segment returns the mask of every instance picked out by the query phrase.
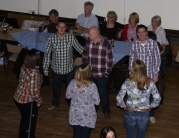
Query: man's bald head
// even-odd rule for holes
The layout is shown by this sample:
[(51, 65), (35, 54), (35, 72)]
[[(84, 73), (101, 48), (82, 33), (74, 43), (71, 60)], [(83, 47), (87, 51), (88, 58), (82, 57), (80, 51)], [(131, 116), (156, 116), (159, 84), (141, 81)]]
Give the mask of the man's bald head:
[(91, 40), (95, 42), (99, 41), (100, 39), (100, 32), (98, 27), (91, 27), (89, 30), (89, 36), (90, 40)]
[(99, 35), (100, 35), (100, 31), (98, 27), (94, 26), (95, 27), (92, 27), (88, 30), (92, 32), (90, 33), (95, 33)]

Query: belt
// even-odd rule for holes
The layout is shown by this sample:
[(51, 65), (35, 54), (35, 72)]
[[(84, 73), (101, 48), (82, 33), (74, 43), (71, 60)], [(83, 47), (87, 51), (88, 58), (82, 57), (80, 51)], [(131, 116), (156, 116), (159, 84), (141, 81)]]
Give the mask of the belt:
[(128, 106), (127, 107), (127, 108), (134, 111), (145, 112), (149, 112), (151, 110), (147, 109), (138, 109)]

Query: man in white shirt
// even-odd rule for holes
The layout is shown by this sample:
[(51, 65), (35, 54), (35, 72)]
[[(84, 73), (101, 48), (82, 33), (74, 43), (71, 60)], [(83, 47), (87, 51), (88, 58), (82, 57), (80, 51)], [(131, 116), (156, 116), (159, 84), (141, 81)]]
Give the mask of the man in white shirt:
[(84, 13), (79, 15), (76, 21), (76, 27), (80, 30), (80, 34), (85, 37), (89, 36), (88, 35), (89, 28), (94, 27), (92, 26), (97, 26), (98, 28), (98, 21), (97, 17), (93, 14), (92, 13), (92, 9), (93, 11), (94, 4), (88, 1), (89, 2), (85, 2), (84, 5)]

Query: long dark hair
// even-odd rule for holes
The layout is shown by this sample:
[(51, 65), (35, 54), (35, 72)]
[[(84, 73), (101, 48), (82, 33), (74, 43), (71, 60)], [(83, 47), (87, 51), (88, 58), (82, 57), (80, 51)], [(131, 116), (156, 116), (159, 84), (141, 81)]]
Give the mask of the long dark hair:
[(115, 137), (116, 138), (117, 138), (115, 130), (110, 126), (108, 126), (104, 127), (101, 131), (100, 136), (100, 138), (106, 138), (108, 132), (112, 131), (114, 133)]
[(35, 67), (40, 65), (41, 61), (40, 53), (38, 51), (37, 53), (35, 49), (33, 49), (29, 51), (28, 52), (25, 57), (24, 62), (25, 67), (30, 69), (34, 69)]

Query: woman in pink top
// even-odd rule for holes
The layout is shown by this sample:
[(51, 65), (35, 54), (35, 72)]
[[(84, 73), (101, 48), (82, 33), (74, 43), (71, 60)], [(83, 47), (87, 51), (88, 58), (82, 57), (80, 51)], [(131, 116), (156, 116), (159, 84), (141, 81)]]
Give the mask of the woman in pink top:
[(134, 12), (130, 14), (128, 22), (130, 22), (128, 24), (124, 25), (123, 31), (122, 35), (123, 41), (132, 41), (137, 39), (136, 32), (136, 27), (138, 26), (139, 20), (139, 15), (135, 12)]

